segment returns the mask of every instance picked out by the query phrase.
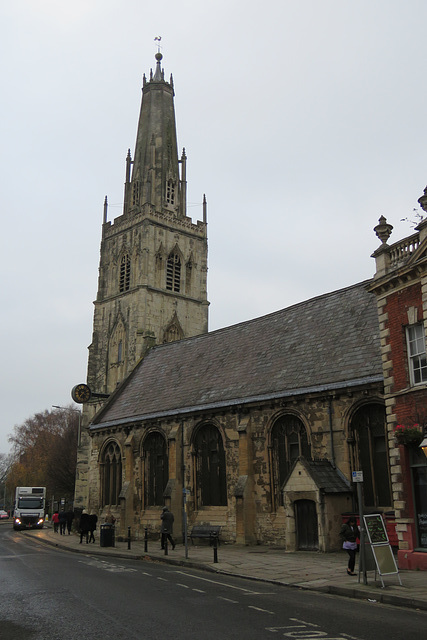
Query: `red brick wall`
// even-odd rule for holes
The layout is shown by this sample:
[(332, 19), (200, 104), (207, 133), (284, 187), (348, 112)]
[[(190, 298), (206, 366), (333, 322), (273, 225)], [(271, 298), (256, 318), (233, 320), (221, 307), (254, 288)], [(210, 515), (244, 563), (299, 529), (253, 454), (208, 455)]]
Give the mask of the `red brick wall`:
[(394, 384), (393, 391), (396, 392), (409, 387), (409, 374), (407, 354), (405, 328), (408, 324), (407, 310), (411, 307), (416, 307), (418, 311), (417, 321), (423, 320), (423, 313), (421, 289), (420, 282), (410, 286), (406, 289), (389, 295), (384, 310), (388, 315), (388, 322), (385, 326), (389, 328), (390, 335), (388, 341), (391, 346), (391, 351), (390, 358), (394, 364), (391, 373), (394, 378)]
[(417, 423), (422, 425), (427, 422), (427, 395), (424, 389), (423, 391), (415, 391), (408, 395), (397, 397), (394, 411), (397, 417), (397, 423), (407, 425), (417, 424)]

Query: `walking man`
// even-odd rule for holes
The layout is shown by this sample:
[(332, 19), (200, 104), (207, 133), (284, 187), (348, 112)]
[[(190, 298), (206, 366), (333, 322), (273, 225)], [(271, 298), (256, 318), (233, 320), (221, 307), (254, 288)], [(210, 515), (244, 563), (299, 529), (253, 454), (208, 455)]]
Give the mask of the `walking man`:
[(161, 533), (161, 549), (164, 549), (168, 539), (172, 546), (172, 550), (176, 549), (175, 548), (175, 543), (172, 537), (174, 517), (167, 507), (165, 506), (162, 511), (161, 520), (162, 520)]

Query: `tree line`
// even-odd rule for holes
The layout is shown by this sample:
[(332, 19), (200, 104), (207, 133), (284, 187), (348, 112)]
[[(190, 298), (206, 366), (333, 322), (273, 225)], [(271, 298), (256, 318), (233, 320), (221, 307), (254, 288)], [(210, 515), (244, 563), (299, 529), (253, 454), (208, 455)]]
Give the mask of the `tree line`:
[(80, 412), (72, 407), (68, 406), (36, 413), (19, 425), (15, 425), (13, 432), (8, 439), (12, 446), (11, 451), (8, 455), (0, 454), (0, 505), (4, 504), (4, 509), (10, 509), (13, 505), (15, 486), (42, 486), (47, 488), (47, 499), (54, 497), (56, 501), (64, 498), (68, 504), (73, 501), (75, 480), (77, 451), (80, 423)]

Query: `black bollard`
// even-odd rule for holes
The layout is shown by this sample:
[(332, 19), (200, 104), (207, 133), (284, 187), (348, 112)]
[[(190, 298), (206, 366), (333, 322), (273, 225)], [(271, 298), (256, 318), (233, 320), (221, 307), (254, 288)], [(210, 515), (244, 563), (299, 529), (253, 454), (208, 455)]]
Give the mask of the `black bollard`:
[(148, 551), (148, 529), (146, 526), (144, 530), (145, 531), (144, 538), (144, 552), (147, 553)]
[(128, 550), (132, 549), (131, 548), (131, 528), (129, 525), (128, 530), (128, 539), (127, 537), (128, 545)]
[(164, 544), (164, 555), (167, 556), (168, 554), (168, 540), (166, 536), (165, 535)]
[(216, 533), (212, 534), (213, 540), (214, 558), (214, 563), (218, 563), (218, 537)]

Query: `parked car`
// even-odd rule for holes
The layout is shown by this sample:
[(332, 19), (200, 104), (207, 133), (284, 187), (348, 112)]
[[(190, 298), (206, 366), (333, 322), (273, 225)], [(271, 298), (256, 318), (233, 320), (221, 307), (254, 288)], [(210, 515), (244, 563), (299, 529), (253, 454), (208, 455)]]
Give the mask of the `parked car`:
[(8, 513), (6, 511), (2, 510), (0, 510), (0, 519), (8, 519), (9, 517)]

